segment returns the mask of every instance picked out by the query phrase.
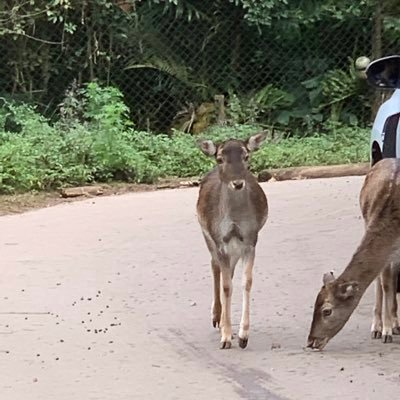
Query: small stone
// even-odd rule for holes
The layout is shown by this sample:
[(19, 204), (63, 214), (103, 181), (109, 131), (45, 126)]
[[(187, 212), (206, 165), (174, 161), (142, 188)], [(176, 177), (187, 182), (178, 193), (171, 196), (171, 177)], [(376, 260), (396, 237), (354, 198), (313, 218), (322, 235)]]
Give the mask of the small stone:
[(194, 301), (190, 303), (191, 308), (192, 307), (197, 305), (198, 304)]
[(271, 350), (278, 349), (282, 348), (281, 347), (281, 344), (279, 343), (272, 343), (271, 346)]
[(34, 383), (38, 382), (38, 380), (39, 379), (35, 378), (33, 380)]
[(344, 367), (342, 367), (341, 366), (340, 371), (344, 371)]

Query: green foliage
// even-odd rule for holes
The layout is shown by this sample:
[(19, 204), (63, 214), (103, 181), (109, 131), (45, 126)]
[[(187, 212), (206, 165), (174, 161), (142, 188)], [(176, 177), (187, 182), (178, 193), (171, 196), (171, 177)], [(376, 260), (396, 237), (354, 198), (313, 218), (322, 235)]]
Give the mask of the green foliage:
[[(160, 177), (176, 176), (183, 177), (205, 174), (214, 164), (214, 159), (203, 156), (196, 143), (202, 138), (209, 138), (219, 142), (233, 137), (244, 139), (258, 131), (257, 127), (246, 125), (211, 129), (201, 138), (177, 132), (171, 136), (151, 134), (133, 130), (126, 118), (127, 111), (121, 100), (121, 95), (116, 89), (103, 88), (94, 83), (79, 91), (79, 98), (75, 100), (83, 106), (79, 119), (75, 113), (67, 113), (69, 118), (52, 124), (30, 105), (6, 103), (0, 109), (0, 193), (9, 193), (33, 190), (48, 190), (64, 186), (115, 180), (138, 182), (153, 182)], [(312, 137), (271, 140), (253, 156), (252, 169), (255, 173), (264, 168), (270, 168), (301, 165), (330, 164), (368, 160), (369, 132), (360, 128), (354, 129), (330, 126), (331, 135), (319, 135)], [(6, 128), (7, 121), (11, 121), (16, 130), (11, 132)], [(68, 103), (76, 105), (70, 98)]]
[(132, 149), (126, 135), (130, 132), (130, 124), (126, 117), (127, 109), (121, 98), (121, 93), (113, 88), (102, 88), (92, 83), (80, 92), (81, 98), (74, 103), (69, 98), (69, 104), (82, 104), (82, 120), (77, 120), (72, 112), (72, 120), (64, 119), (53, 125), (31, 106), (6, 103), (2, 108), (0, 114), (4, 116), (0, 121), (8, 119), (18, 128), (16, 132), (7, 132), (4, 122), (0, 128), (0, 193), (31, 190), (46, 190), (68, 184), (77, 184), (95, 181), (106, 181), (112, 179), (120, 179), (139, 182), (152, 182), (157, 174), (156, 168), (147, 162), (142, 155)]
[(294, 99), (293, 95), (278, 88), (271, 84), (270, 83), (256, 92), (252, 92), (240, 98), (232, 92), (229, 97), (228, 112), (230, 117), (235, 124), (251, 124), (263, 123), (271, 125), (277, 122), (281, 122), (282, 113), (294, 103)]
[(252, 162), (252, 170), (257, 171), (267, 168), (276, 168), (298, 166), (327, 165), (341, 164), (359, 162), (367, 162), (369, 159), (369, 130), (358, 128), (353, 128), (343, 127), (338, 129), (330, 134), (324, 134), (301, 138), (292, 137), (276, 142), (268, 143), (254, 155)]
[(120, 131), (133, 124), (129, 121), (129, 109), (123, 101), (123, 95), (116, 87), (100, 87), (96, 82), (90, 82), (85, 88), (80, 91), (83, 96), (84, 117), (94, 129), (112, 131)]
[[(56, 120), (59, 116), (57, 107), (74, 78), (81, 83), (97, 80), (121, 88), (137, 128), (157, 132), (166, 132), (171, 128), (174, 117), (186, 103), (197, 107), (202, 103), (211, 101), (216, 94), (235, 93), (237, 102), (231, 108), (233, 121), (255, 122), (288, 127), (291, 131), (320, 129), (321, 124), (333, 116), (338, 120), (352, 120), (363, 126), (370, 122), (369, 101), (342, 101), (340, 106), (334, 106), (315, 87), (309, 89), (303, 83), (321, 81), (332, 71), (348, 72), (347, 59), (361, 55), (371, 55), (371, 32), (376, 0), (363, 0), (356, 2), (349, 0), (162, 0), (130, 1), (96, 0), (85, 1), (71, 0), (17, 0), (0, 2), (0, 43), (6, 62), (0, 65), (0, 96), (23, 96), (25, 100), (39, 106), (39, 110)], [(398, 48), (398, 17), (389, 14), (384, 20), (382, 38), (394, 39), (393, 48)], [(395, 0), (384, 0), (390, 10), (395, 9)]]
[(376, 4), (375, 0), (363, 0), (356, 2), (349, 0), (289, 0), (266, 0), (262, 1), (254, 0), (231, 0), (238, 4), (241, 4), (246, 11), (245, 18), (252, 24), (271, 26), (275, 22), (279, 22), (281, 28), (299, 28), (300, 26), (310, 24), (327, 18), (331, 18), (338, 21), (342, 21), (349, 17), (359, 16), (371, 10)]

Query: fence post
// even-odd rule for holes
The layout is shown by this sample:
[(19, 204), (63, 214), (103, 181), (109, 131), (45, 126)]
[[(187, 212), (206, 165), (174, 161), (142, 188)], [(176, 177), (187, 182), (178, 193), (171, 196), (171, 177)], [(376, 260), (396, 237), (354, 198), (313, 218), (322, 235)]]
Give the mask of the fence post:
[(225, 102), (225, 96), (223, 95), (215, 95), (214, 98), (215, 107), (218, 113), (217, 117), (217, 121), (218, 125), (226, 125), (227, 121), (226, 122)]

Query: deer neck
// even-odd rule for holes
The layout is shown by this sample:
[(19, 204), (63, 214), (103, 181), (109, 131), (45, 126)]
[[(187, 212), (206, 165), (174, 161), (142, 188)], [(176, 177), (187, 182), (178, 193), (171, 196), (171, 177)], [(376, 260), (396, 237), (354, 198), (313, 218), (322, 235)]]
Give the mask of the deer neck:
[(228, 213), (232, 215), (242, 214), (244, 210), (248, 210), (246, 206), (249, 201), (249, 190), (247, 180), (245, 186), (242, 190), (234, 190), (230, 189), (226, 183), (221, 183), (220, 201), (221, 211), (224, 213)]
[(374, 230), (367, 230), (360, 245), (353, 256), (350, 262), (341, 275), (337, 279), (344, 282), (355, 281), (359, 284), (359, 295), (361, 296), (372, 282), (388, 263), (399, 246), (399, 233), (389, 229), (385, 232)]

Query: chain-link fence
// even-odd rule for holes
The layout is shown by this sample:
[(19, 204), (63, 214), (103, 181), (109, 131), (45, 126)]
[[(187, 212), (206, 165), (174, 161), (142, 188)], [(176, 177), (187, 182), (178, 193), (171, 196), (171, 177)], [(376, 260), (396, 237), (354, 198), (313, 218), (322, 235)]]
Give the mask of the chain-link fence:
[(29, 3), (6, 1), (0, 8), (0, 53), (3, 60), (0, 64), (0, 97), (37, 103), (41, 111), (56, 118), (67, 89), (75, 82), (80, 85), (95, 79), (103, 84), (119, 87), (131, 112), (131, 119), (137, 128), (154, 132), (168, 132), (177, 129), (195, 134), (216, 123), (258, 124), (290, 132), (309, 132), (319, 130), (328, 121), (365, 126), (371, 123), (375, 95), (353, 65), (359, 56), (375, 57), (399, 52), (399, 36), (395, 27), (383, 24), (384, 16), (378, 5), (353, 14), (329, 15), (300, 23), (290, 18), (264, 25), (251, 24), (246, 18), (246, 10), (233, 1), (189, 2), (192, 6), (179, 9), (181, 2), (164, 4), (158, 1), (116, 1), (98, 0), (77, 2), (52, 0), (54, 7), (30, 8)]

